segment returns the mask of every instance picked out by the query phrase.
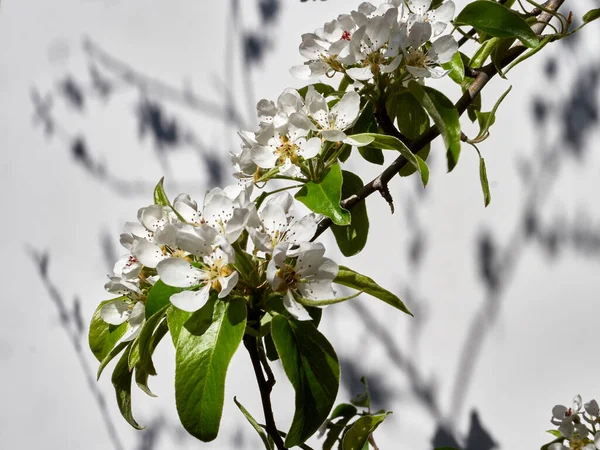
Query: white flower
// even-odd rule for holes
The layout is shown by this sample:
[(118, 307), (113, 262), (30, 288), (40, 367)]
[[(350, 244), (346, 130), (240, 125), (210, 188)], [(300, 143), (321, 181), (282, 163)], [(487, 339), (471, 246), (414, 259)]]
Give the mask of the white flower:
[(363, 17), (365, 23), (355, 32), (351, 39), (350, 50), (356, 63), (362, 63), (362, 67), (346, 69), (346, 74), (356, 80), (363, 81), (369, 80), (376, 74), (380, 72), (391, 72), (398, 67), (400, 60), (396, 59), (389, 61), (386, 58), (385, 47), (390, 39), (392, 28), (396, 26), (397, 22), (398, 8), (389, 8), (383, 16), (376, 16), (369, 18), (359, 13), (353, 15), (355, 21), (360, 22), (358, 17)]
[(338, 272), (338, 266), (334, 261), (323, 257), (325, 249), (321, 243), (305, 244), (300, 245), (299, 249), (291, 251), (289, 244), (281, 244), (274, 249), (272, 258), (267, 267), (267, 279), (275, 292), (284, 293), (283, 302), (286, 309), (298, 320), (311, 320), (310, 316), (304, 307), (294, 299), (298, 296), (312, 300), (322, 300), (334, 298), (335, 294), (331, 285)]
[(276, 167), (280, 167), (279, 172), (288, 176), (297, 176), (301, 173), (298, 164), (302, 159), (309, 159), (317, 155), (321, 148), (321, 139), (314, 137), (307, 140), (306, 138), (312, 125), (308, 119), (304, 120), (301, 114), (298, 113), (291, 118), (286, 131), (278, 130), (274, 130), (274, 134), (265, 142), (253, 147), (251, 154), (253, 162), (263, 169), (270, 169)]
[(409, 28), (416, 22), (429, 23), (432, 28), (432, 34), (434, 37), (440, 35), (446, 28), (449, 22), (454, 18), (455, 8), (455, 4), (451, 1), (447, 1), (434, 10), (430, 10), (431, 0), (407, 0), (407, 5), (411, 12), (408, 16), (407, 21)]
[[(347, 141), (347, 136), (343, 131), (353, 126), (358, 118), (360, 111), (360, 95), (354, 91), (347, 92), (330, 110), (326, 100), (323, 95), (316, 91), (311, 84), (307, 89), (306, 100), (307, 107), (310, 116), (315, 120), (318, 129), (325, 140), (334, 142)], [(352, 141), (351, 145), (357, 145)]]
[(315, 33), (302, 34), (302, 42), (299, 47), (301, 55), (310, 60), (302, 65), (293, 67), (290, 71), (293, 76), (303, 79), (321, 76), (333, 70), (338, 70), (341, 68), (340, 63), (351, 64), (354, 62), (349, 49), (349, 44), (353, 33), (358, 28), (351, 16), (347, 15), (340, 15), (337, 20), (333, 20), (325, 24), (323, 28), (316, 30)]
[(449, 35), (443, 36), (432, 42), (431, 47), (426, 52), (423, 47), (423, 44), (428, 41), (431, 36), (431, 25), (427, 23), (416, 22), (410, 29), (406, 45), (401, 48), (404, 54), (406, 67), (413, 77), (418, 78), (441, 78), (448, 72), (439, 66), (450, 61), (454, 55), (458, 50), (458, 45), (453, 36)]
[(566, 422), (572, 422), (577, 415), (580, 410), (582, 406), (582, 399), (580, 395), (578, 395), (573, 398), (573, 403), (571, 408), (567, 408), (566, 406), (562, 405), (555, 405), (552, 410), (552, 415), (551, 422), (556, 425), (560, 425)]
[(126, 322), (129, 322), (129, 327), (121, 339), (122, 342), (126, 342), (134, 339), (138, 334), (142, 326), (145, 319), (145, 307), (144, 303), (140, 301), (134, 304), (124, 301), (121, 299), (116, 299), (102, 306), (100, 313), (101, 318), (107, 323), (113, 325), (120, 325)]
[(110, 293), (118, 295), (125, 295), (129, 296), (132, 295), (141, 294), (139, 287), (139, 281), (136, 279), (130, 280), (121, 276), (109, 276), (109, 280), (104, 286), (105, 290)]
[(587, 413), (591, 416), (594, 417), (598, 417), (600, 414), (600, 408), (596, 400), (594, 399), (593, 399), (589, 402), (585, 403), (584, 408)]
[(218, 292), (218, 298), (225, 298), (236, 285), (239, 277), (237, 272), (231, 268), (230, 264), (234, 263), (235, 255), (231, 246), (224, 243), (223, 247), (215, 249), (210, 255), (203, 257), (203, 263), (200, 268), (195, 267), (186, 260), (181, 258), (169, 258), (160, 262), (157, 267), (157, 271), (162, 281), (167, 285), (184, 288), (199, 287), (196, 291), (188, 290), (172, 295), (170, 299), (172, 304), (185, 311), (192, 312), (201, 308), (208, 299), (211, 288)]
[[(184, 218), (187, 223), (199, 228), (196, 232), (203, 241), (197, 243), (205, 247), (205, 251), (191, 250), (181, 245), (181, 239), (189, 238), (189, 227), (181, 226), (176, 233), (176, 244), (182, 249), (200, 256), (206, 255), (209, 248), (202, 244), (215, 245), (218, 234), (222, 235), (231, 243), (235, 242), (243, 231), (249, 217), (249, 213), (247, 209), (236, 207), (240, 203), (235, 199), (230, 198), (224, 190), (219, 188), (214, 188), (205, 195), (203, 211), (198, 210), (198, 204), (188, 194), (181, 194), (174, 199), (173, 208)], [(206, 225), (216, 230), (216, 234), (202, 226)]]
[(252, 240), (257, 249), (266, 253), (271, 253), (275, 247), (281, 243), (287, 243), (294, 245), (309, 241), (314, 235), (316, 231), (318, 223), (316, 216), (314, 214), (310, 214), (296, 221), (290, 211), (293, 200), (290, 194), (286, 192), (270, 198), (265, 203), (258, 214), (261, 222), (260, 227), (255, 228), (249, 227), (247, 229)]
[(240, 179), (245, 179), (249, 178), (252, 179), (257, 169), (256, 164), (252, 161), (251, 154), (251, 148), (257, 144), (256, 140), (256, 136), (254, 133), (246, 131), (239, 131), (238, 134), (242, 141), (241, 146), (240, 144), (241, 150), (237, 153), (230, 153), (232, 163), (235, 169), (234, 176)]

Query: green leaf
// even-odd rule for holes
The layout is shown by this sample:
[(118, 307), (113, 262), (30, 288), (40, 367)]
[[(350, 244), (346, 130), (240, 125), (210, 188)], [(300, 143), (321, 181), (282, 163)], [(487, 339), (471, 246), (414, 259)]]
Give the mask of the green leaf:
[[(135, 367), (135, 381), (140, 389), (151, 397), (157, 397), (152, 392), (148, 386), (148, 378), (150, 374), (141, 368), (139, 364)], [(152, 335), (152, 339), (150, 342), (150, 355), (154, 354), (154, 349), (155, 351), (158, 344), (169, 330), (169, 326), (168, 328), (167, 323), (164, 319), (158, 326), (155, 333)]]
[[(386, 107), (391, 118), (396, 121), (399, 131), (409, 139), (414, 140), (430, 128), (430, 119), (427, 113), (418, 100), (407, 90), (403, 90), (398, 93), (391, 96), (386, 104)], [(399, 172), (400, 177), (406, 177), (412, 175), (417, 169), (412, 165), (405, 165)], [(427, 144), (414, 155), (421, 157), (422, 162), (426, 161), (429, 155), (431, 146)]]
[(502, 78), (506, 78), (503, 72), (502, 61), (506, 53), (515, 42), (515, 38), (509, 38), (507, 39), (501, 39), (498, 44), (494, 48), (491, 55), (491, 60), (495, 67), (498, 73)]
[(273, 448), (269, 441), (269, 440), (265, 432), (258, 423), (241, 403), (240, 404), (235, 396), (234, 401), (242, 413), (255, 430), (256, 430), (260, 437), (266, 449), (267, 450), (273, 450)]
[(381, 414), (364, 416), (360, 418), (353, 424), (345, 435), (343, 441), (343, 450), (361, 450), (367, 441), (369, 437), (375, 430), (385, 419), (389, 412)]
[(170, 298), (172, 294), (181, 292), (186, 289), (166, 285), (162, 280), (158, 280), (150, 290), (147, 299), (145, 306), (145, 317), (147, 319), (166, 306), (170, 304)]
[[(366, 206), (366, 202), (361, 202), (351, 210), (351, 221), (350, 225), (344, 226), (338, 226), (333, 224), (331, 228), (342, 254), (347, 257), (358, 254), (364, 247), (367, 240), (369, 228), (369, 221)], [(363, 183), (359, 176), (349, 171), (343, 171), (343, 176), (342, 197), (346, 198), (358, 192), (363, 187)]]
[[(377, 123), (375, 119), (373, 102), (367, 101), (363, 107), (356, 123), (352, 128), (346, 131), (347, 136), (348, 135), (363, 133), (377, 133)], [(371, 146), (358, 147), (359, 153), (365, 160), (374, 164), (381, 165), (384, 163), (384, 156), (382, 150)]]
[(167, 304), (145, 321), (139, 334), (138, 340), (139, 356), (139, 360), (138, 365), (146, 372), (150, 375), (156, 375), (156, 371), (152, 359), (152, 354), (154, 350), (151, 345), (155, 331), (161, 321), (167, 313), (167, 309), (172, 305)]
[(557, 430), (547, 430), (547, 432), (555, 437), (562, 437), (562, 434)]
[[(321, 450), (331, 450), (341, 434), (342, 434), (348, 423), (352, 420), (353, 416), (342, 416), (338, 421), (334, 422), (330, 422), (328, 425), (328, 431), (324, 442)], [(340, 441), (340, 448), (341, 446), (341, 439)]]
[(486, 208), (491, 200), (491, 196), (488, 179), (487, 178), (487, 174), (485, 162), (484, 158), (480, 156), (480, 180), (484, 197), (484, 203)]
[(163, 206), (170, 206), (170, 202), (164, 190), (164, 177), (162, 177), (156, 186), (154, 192), (154, 203)]
[(131, 346), (129, 346), (118, 362), (114, 370), (112, 377), (112, 383), (115, 389), (117, 402), (120, 411), (122, 415), (129, 424), (136, 429), (144, 429), (135, 420), (132, 413), (131, 402), (131, 391), (132, 373), (129, 369), (128, 363)]
[(472, 69), (481, 68), (484, 64), (487, 59), (493, 52), (501, 41), (499, 38), (491, 38), (483, 43), (475, 53), (471, 59), (469, 65)]
[(430, 120), (428, 114), (417, 99), (407, 90), (403, 90), (398, 93), (390, 96), (386, 104), (386, 108), (391, 119), (396, 121), (400, 132), (408, 138), (412, 140), (416, 139), (430, 127)]
[(460, 154), (461, 138), (461, 130), (458, 111), (449, 99), (440, 92), (432, 88), (425, 86), (421, 86), (417, 81), (411, 81), (408, 86), (409, 89), (429, 114), (443, 137), (447, 149), (448, 171), (452, 171), (456, 165)]
[(101, 375), (108, 364), (119, 354), (123, 351), (123, 349), (127, 347), (130, 342), (121, 342), (113, 348), (105, 357), (102, 361), (97, 371), (97, 380), (99, 380)]
[[(312, 85), (316, 91), (323, 95), (324, 97), (328, 97), (329, 96), (336, 91), (332, 86), (322, 83), (314, 83)], [(305, 99), (306, 95), (309, 86), (308, 85), (298, 89), (298, 93)]]
[[(155, 396), (151, 391), (148, 386), (148, 379), (150, 374), (146, 371), (138, 364), (135, 369), (135, 379), (136, 383), (140, 389), (150, 396), (155, 397)], [(150, 358), (155, 350), (158, 344), (166, 334), (168, 331), (168, 326), (166, 321), (162, 321), (158, 326), (150, 341), (149, 348)]]
[(359, 154), (367, 161), (371, 163), (379, 165), (383, 165), (385, 161), (383, 153), (381, 149), (370, 146), (363, 146), (358, 148)]
[(378, 285), (375, 281), (370, 278), (344, 266), (339, 266), (338, 274), (334, 280), (334, 282), (357, 290), (361, 290), (370, 295), (379, 299), (403, 312), (412, 316), (412, 314), (400, 299), (392, 293)]
[(366, 377), (362, 377), (360, 381), (365, 387), (365, 391), (362, 393), (357, 395), (351, 399), (351, 403), (356, 406), (370, 408), (371, 400), (369, 388), (368, 383)]
[(177, 343), (181, 330), (185, 323), (189, 320), (192, 315), (192, 313), (181, 310), (175, 307), (174, 307), (167, 310), (167, 321), (172, 340), (174, 346), (177, 347)]
[(442, 66), (445, 70), (449, 70), (448, 76), (459, 85), (464, 81), (465, 75), (465, 71), (463, 61), (460, 53), (456, 52), (450, 61), (446, 63), (442, 64)]
[(103, 306), (115, 300), (125, 300), (127, 297), (121, 297), (116, 299), (105, 301), (100, 304), (95, 311), (92, 317), (88, 337), (89, 347), (96, 358), (101, 362), (106, 358), (117, 343), (125, 333), (128, 327), (128, 323), (126, 322), (120, 325), (111, 325), (107, 323), (101, 318), (100, 313)]
[(243, 298), (234, 297), (227, 301), (212, 298), (186, 322), (179, 335), (176, 352), (175, 394), (178, 413), (184, 428), (195, 437), (206, 442), (214, 440), (218, 433), (223, 407), (226, 372), (231, 359), (241, 342), (246, 326), (246, 305)]
[(326, 176), (318, 183), (309, 181), (296, 193), (295, 198), (303, 203), (313, 212), (327, 216), (337, 225), (348, 225), (351, 221), (351, 217), (349, 212), (340, 206), (343, 179), (341, 169), (339, 164), (333, 164)]
[(500, 105), (512, 89), (511, 85), (502, 95), (497, 101), (494, 106), (490, 112), (475, 112), (480, 126), (480, 130), (476, 138), (467, 141), (470, 143), (478, 143), (484, 140), (488, 137), (490, 127), (495, 123), (497, 110)]
[(356, 407), (350, 404), (343, 403), (336, 406), (330, 415), (329, 420), (332, 420), (341, 417), (351, 417), (356, 416), (358, 412)]
[(583, 17), (583, 23), (587, 23), (591, 22), (600, 18), (600, 8), (599, 8), (588, 11)]
[(361, 134), (349, 136), (350, 138), (362, 143), (367, 143), (375, 147), (385, 150), (394, 150), (398, 151), (420, 172), (423, 185), (426, 186), (429, 174), (428, 170), (424, 173), (422, 170), (422, 165), (415, 156), (402, 141), (393, 136), (371, 133), (363, 133)]
[(507, 38), (516, 37), (526, 46), (532, 48), (539, 44), (539, 39), (523, 18), (522, 18), (514, 11), (505, 7), (500, 4), (490, 0), (480, 0), (467, 4), (454, 20), (455, 26), (471, 26), (481, 32), (485, 32), (491, 36), (502, 38)]
[(282, 316), (275, 316), (272, 321), (272, 336), (286, 374), (295, 390), (295, 412), (290, 429), (285, 441), (286, 447), (292, 447), (305, 442), (320, 426), (327, 418), (335, 400), (339, 386), (339, 377), (340, 373), (338, 359), (332, 346), (311, 322), (290, 320)]
[(139, 346), (139, 333), (134, 340), (132, 342), (129, 356), (128, 361), (129, 370), (132, 370), (139, 361), (140, 357)]
[(279, 358), (275, 345), (273, 341), (272, 336), (271, 334), (267, 334), (264, 338), (264, 344), (265, 350), (267, 357), (270, 361), (277, 361)]

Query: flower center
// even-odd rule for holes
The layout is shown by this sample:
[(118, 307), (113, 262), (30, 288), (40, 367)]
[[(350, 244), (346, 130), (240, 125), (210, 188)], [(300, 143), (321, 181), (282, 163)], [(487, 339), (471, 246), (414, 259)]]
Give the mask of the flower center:
[(130, 267), (134, 264), (138, 262), (138, 260), (133, 256), (129, 256), (127, 263), (125, 265), (126, 267)]
[(341, 37), (341, 39), (349, 41), (351, 40), (351, 36), (350, 32), (346, 31), (344, 31)]
[(277, 291), (284, 292), (288, 290), (288, 288), (292, 290), (296, 288), (296, 284), (300, 281), (300, 276), (295, 270), (295, 268), (287, 264), (282, 268), (281, 268), (276, 272), (276, 276), (283, 280), (283, 285)]
[(275, 154), (279, 156), (277, 162), (279, 164), (283, 164), (288, 157), (295, 165), (298, 161), (298, 156), (297, 152), (298, 150), (298, 146), (290, 142), (287, 136), (281, 136), (281, 140), (282, 144), (275, 150)]
[(418, 49), (414, 50), (414, 49), (409, 52), (407, 56), (407, 60), (406, 64), (410, 66), (416, 67), (425, 68), (426, 55), (422, 50)]

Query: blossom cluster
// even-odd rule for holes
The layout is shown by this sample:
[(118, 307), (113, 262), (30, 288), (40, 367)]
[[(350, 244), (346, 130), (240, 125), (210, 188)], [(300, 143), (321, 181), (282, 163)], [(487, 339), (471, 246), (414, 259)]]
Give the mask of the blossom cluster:
[[(132, 340), (139, 332), (144, 320), (144, 305), (149, 291), (159, 280), (166, 285), (181, 288), (181, 292), (171, 295), (170, 302), (178, 308), (190, 312), (200, 309), (213, 293), (221, 300), (231, 295), (253, 295), (262, 298), (267, 289), (282, 296), (285, 308), (298, 320), (311, 320), (310, 315), (298, 300), (304, 298), (310, 300), (324, 300), (334, 298), (334, 293), (331, 284), (338, 271), (338, 265), (323, 256), (325, 250), (322, 244), (309, 242), (317, 229), (318, 217), (312, 214), (297, 218), (293, 210), (293, 199), (287, 191), (271, 196), (257, 210), (255, 202), (251, 199), (252, 185), (235, 185), (224, 189), (216, 188), (206, 194), (202, 209), (188, 194), (181, 194), (169, 205), (154, 204), (138, 210), (138, 222), (126, 222), (120, 241), (128, 253), (118, 260), (105, 287), (108, 292), (122, 296), (105, 304), (99, 313), (105, 322), (116, 325), (128, 322), (130, 326), (123, 340)], [(251, 267), (240, 269), (236, 262), (237, 257), (251, 262)]]
[(324, 75), (331, 76), (337, 72), (346, 74), (354, 80), (365, 82), (383, 74), (395, 75), (405, 82), (410, 79), (439, 78), (448, 73), (440, 65), (450, 61), (458, 49), (457, 41), (449, 34), (444, 34), (454, 16), (455, 6), (452, 1), (447, 1), (432, 10), (432, 0), (389, 0), (377, 7), (366, 1), (349, 14), (342, 14), (313, 33), (303, 34), (299, 52), (308, 60), (302, 65), (293, 67), (291, 73), (299, 78), (310, 78)]
[(596, 400), (592, 400), (584, 404), (580, 395), (576, 395), (573, 400), (572, 406), (556, 405), (552, 410), (552, 415), (551, 422), (558, 427), (558, 431), (551, 433), (558, 436), (557, 441), (548, 446), (548, 450), (580, 449), (578, 450), (593, 450), (600, 449), (600, 408)]
[(284, 91), (275, 102), (263, 98), (257, 105), (257, 112), (260, 123), (257, 132), (242, 131), (238, 134), (242, 138), (241, 152), (231, 155), (237, 178), (259, 181), (266, 179), (271, 175), (279, 175), (292, 178), (309, 177), (311, 160), (320, 154), (324, 142), (341, 142), (360, 146), (343, 132), (353, 126), (358, 118), (360, 110), (360, 95), (354, 91), (348, 92), (330, 109), (326, 98), (311, 85), (308, 88), (304, 99), (297, 90), (289, 88)]

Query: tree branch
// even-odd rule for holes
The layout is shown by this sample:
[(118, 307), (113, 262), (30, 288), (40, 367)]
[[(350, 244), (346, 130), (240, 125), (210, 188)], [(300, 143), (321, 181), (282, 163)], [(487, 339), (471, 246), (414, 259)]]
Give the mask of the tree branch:
[[(393, 177), (404, 167), (408, 164), (408, 160), (402, 156), (400, 156), (378, 176), (361, 188), (359, 192), (339, 202), (343, 208), (349, 210), (377, 191), (381, 192), (381, 186), (386, 186)], [(476, 96), (480, 93), (494, 75), (498, 73), (496, 66), (491, 63), (479, 69), (477, 76), (460, 99), (456, 102), (455, 106), (460, 116), (463, 114)], [(411, 152), (416, 153), (440, 135), (440, 130), (434, 125), (425, 132), (414, 142), (408, 146)], [(525, 46), (518, 44), (507, 51), (500, 64), (501, 69), (507, 66), (527, 50)], [(544, 12), (538, 16), (538, 22), (531, 27), (535, 33), (540, 35), (553, 17), (550, 13)], [(313, 241), (331, 226), (331, 220), (327, 218), (320, 222), (316, 232), (311, 241)], [(544, 5), (549, 11), (557, 11), (565, 0), (550, 0)], [(382, 114), (378, 110), (378, 115)]]
[(244, 344), (250, 356), (255, 374), (258, 384), (261, 396), (265, 418), (265, 429), (275, 444), (278, 450), (286, 450), (284, 443), (277, 429), (274, 419), (270, 396), (274, 382), (271, 373), (269, 381), (265, 378), (261, 363), (261, 356), (259, 350), (257, 338), (246, 333), (243, 339)]

